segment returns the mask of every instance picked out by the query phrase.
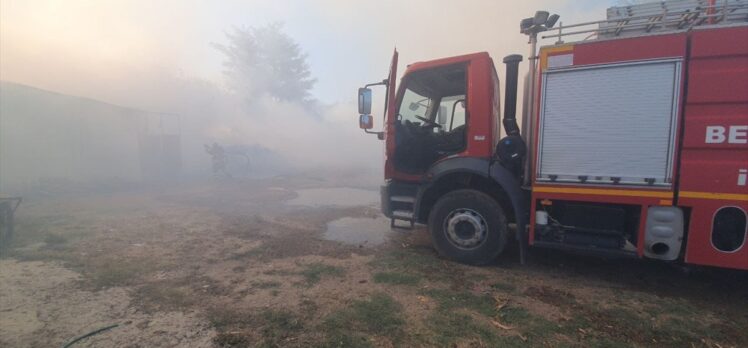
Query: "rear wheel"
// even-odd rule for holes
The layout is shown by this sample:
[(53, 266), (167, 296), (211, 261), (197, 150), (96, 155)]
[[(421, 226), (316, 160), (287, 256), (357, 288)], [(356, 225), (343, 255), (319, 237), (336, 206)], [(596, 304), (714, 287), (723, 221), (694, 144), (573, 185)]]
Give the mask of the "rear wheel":
[(507, 225), (505, 215), (500, 205), (491, 197), (480, 191), (465, 189), (448, 193), (439, 199), (430, 212), (428, 224), (434, 245), (438, 252), (443, 256), (458, 262), (476, 265), (486, 264), (494, 260), (503, 250), (507, 241)]

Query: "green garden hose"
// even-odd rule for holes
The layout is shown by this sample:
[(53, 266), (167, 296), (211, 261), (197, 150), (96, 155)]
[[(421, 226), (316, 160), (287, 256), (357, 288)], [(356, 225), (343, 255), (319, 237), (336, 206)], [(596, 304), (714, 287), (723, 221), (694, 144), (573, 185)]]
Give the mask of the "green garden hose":
[(62, 348), (67, 348), (73, 345), (73, 344), (86, 338), (119, 326), (119, 324), (114, 324), (109, 326), (108, 326), (95, 330), (83, 335), (79, 336), (62, 346)]

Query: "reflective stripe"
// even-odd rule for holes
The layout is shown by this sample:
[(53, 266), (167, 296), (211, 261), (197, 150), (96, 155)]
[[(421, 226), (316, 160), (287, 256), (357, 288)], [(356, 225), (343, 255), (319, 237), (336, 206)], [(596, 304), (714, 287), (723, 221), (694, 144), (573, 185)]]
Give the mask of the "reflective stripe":
[(533, 192), (554, 193), (583, 194), (592, 195), (624, 196), (635, 197), (651, 197), (667, 199), (673, 199), (673, 193), (669, 191), (665, 192), (661, 191), (651, 191), (631, 190), (609, 189), (576, 188), (560, 187), (555, 187), (537, 186), (533, 188)]
[(731, 200), (748, 201), (748, 194), (721, 193), (709, 192), (680, 191), (680, 197), (688, 198), (712, 199), (717, 200)]
[[(621, 196), (638, 197), (651, 197), (667, 199), (673, 199), (673, 192), (651, 191), (631, 190), (609, 189), (576, 188), (562, 187), (557, 187), (537, 186), (533, 188), (533, 192), (546, 193), (580, 194), (595, 195)], [(720, 200), (727, 200), (748, 201), (748, 194), (721, 193), (709, 192), (681, 191), (679, 196), (683, 198), (694, 198)], [(660, 202), (662, 204), (668, 202)]]

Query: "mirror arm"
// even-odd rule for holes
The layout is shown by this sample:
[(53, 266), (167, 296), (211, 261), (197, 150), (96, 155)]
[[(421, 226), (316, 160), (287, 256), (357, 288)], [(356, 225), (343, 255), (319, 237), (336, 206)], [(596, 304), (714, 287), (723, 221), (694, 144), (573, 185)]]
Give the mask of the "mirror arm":
[(384, 86), (388, 85), (388, 79), (385, 79), (380, 82), (373, 83), (367, 84), (363, 87), (365, 88), (372, 87), (370, 86), (386, 85)]
[[(373, 83), (367, 84), (363, 87), (366, 88), (373, 86), (378, 86), (380, 85), (389, 86), (389, 82), (388, 79), (385, 79), (380, 82)], [(363, 129), (366, 134), (376, 134), (378, 139), (380, 140), (384, 140), (384, 133), (383, 131), (377, 132), (371, 131), (367, 129)], [(386, 107), (387, 101), (386, 99), (388, 98), (385, 98), (385, 109)]]
[(377, 132), (367, 130), (369, 129), (364, 129), (364, 132), (367, 134), (373, 134), (377, 135), (378, 140), (384, 140), (384, 133), (383, 131)]
[(382, 134), (379, 134), (378, 137), (379, 140), (384, 140), (384, 131), (386, 123), (386, 119), (389, 102), (389, 87), (390, 89), (389, 79), (384, 79), (381, 83), (386, 86), (386, 90), (385, 94), (383, 111), (382, 118), (383, 131)]

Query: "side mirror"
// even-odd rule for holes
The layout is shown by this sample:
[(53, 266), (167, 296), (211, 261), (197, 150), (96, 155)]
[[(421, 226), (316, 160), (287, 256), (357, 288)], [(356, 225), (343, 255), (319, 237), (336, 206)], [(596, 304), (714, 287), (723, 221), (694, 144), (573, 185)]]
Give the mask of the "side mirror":
[(364, 115), (370, 115), (371, 113), (372, 97), (372, 93), (371, 89), (367, 88), (359, 88), (358, 93), (358, 106), (359, 114), (363, 116)]
[(359, 126), (360, 128), (365, 130), (372, 129), (373, 127), (373, 118), (371, 115), (365, 114), (361, 114), (359, 117)]

